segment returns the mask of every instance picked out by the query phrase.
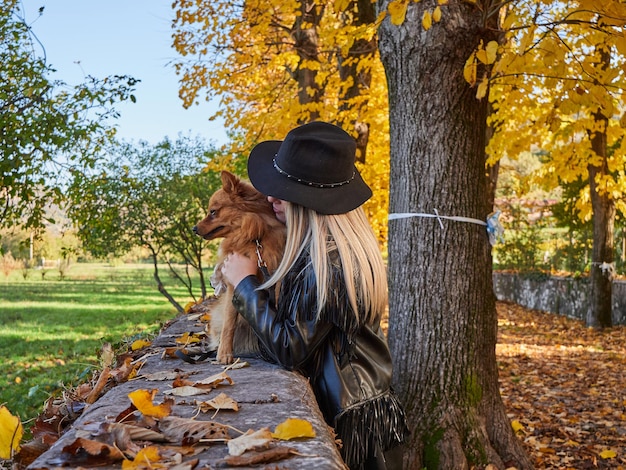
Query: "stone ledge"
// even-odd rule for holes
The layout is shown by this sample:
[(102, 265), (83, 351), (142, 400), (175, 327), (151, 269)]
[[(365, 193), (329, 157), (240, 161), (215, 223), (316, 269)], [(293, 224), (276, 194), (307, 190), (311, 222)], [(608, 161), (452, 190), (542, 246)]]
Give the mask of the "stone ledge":
[[(197, 420), (215, 421), (242, 431), (267, 427), (273, 431), (278, 424), (291, 417), (305, 419), (313, 425), (316, 437), (282, 442), (281, 444), (296, 448), (299, 454), (271, 464), (272, 469), (316, 468), (332, 470), (346, 468), (337, 449), (331, 430), (324, 421), (308, 381), (302, 376), (261, 360), (244, 358), (251, 366), (227, 371), (234, 384), (227, 386), (221, 386), (202, 395), (187, 397), (174, 397), (175, 401), (171, 415), (190, 419), (198, 413), (194, 400), (204, 401), (212, 399), (222, 391), (239, 403), (239, 411), (221, 411), (215, 416), (211, 413), (199, 413)], [(162, 403), (166, 397), (163, 392), (171, 388), (171, 380), (161, 381), (150, 381), (140, 377), (116, 386), (87, 408), (81, 416), (53, 446), (29, 465), (28, 469), (76, 468), (81, 466), (80, 462), (71, 463), (61, 450), (76, 439), (77, 430), (83, 429), (90, 424), (112, 419), (130, 406), (129, 393), (137, 389), (159, 390), (154, 399), (155, 403)], [(224, 371), (222, 366), (206, 362), (190, 364), (178, 359), (162, 358), (163, 347), (173, 346), (174, 338), (186, 332), (202, 331), (202, 327), (189, 320), (187, 316), (181, 316), (165, 328), (151, 346), (153, 354), (148, 356), (140, 374), (150, 374), (177, 369), (190, 375), (191, 380), (198, 381)], [(196, 469), (216, 468), (216, 463), (228, 455), (228, 447), (223, 443), (209, 446), (193, 457), (199, 460)], [(248, 467), (230, 467), (219, 464), (219, 468), (264, 468), (264, 465)], [(103, 469), (121, 468), (121, 461), (119, 465), (97, 466)]]

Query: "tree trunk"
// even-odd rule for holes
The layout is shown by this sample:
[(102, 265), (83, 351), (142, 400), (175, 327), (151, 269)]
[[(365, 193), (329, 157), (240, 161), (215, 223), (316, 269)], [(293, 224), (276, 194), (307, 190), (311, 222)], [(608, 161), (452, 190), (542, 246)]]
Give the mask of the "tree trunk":
[(597, 328), (612, 327), (612, 283), (614, 275), (614, 225), (616, 210), (614, 201), (606, 191), (599, 191), (598, 183), (608, 172), (607, 138), (606, 131), (609, 119), (597, 113), (596, 120), (600, 129), (591, 136), (592, 149), (602, 160), (600, 165), (588, 165), (590, 190), (592, 206), (593, 238), (592, 261), (590, 271), (590, 302), (586, 320), (587, 326)]
[(315, 105), (321, 101), (323, 90), (316, 80), (317, 71), (310, 67), (307, 62), (319, 61), (319, 41), (317, 29), (321, 14), (317, 12), (317, 8), (314, 0), (301, 0), (300, 5), (300, 13), (297, 17), (291, 33), (294, 40), (294, 46), (300, 58), (298, 69), (292, 74), (298, 83), (298, 94), (300, 106), (309, 111), (309, 117), (301, 120), (301, 124), (319, 119), (319, 112)]
[[(497, 320), (493, 290), (491, 249), (485, 227), (475, 223), (418, 216), (389, 221), (389, 264), (390, 298), (389, 342), (394, 359), (394, 385), (405, 405), (412, 433), (404, 457), (404, 468), (463, 469), (491, 463), (498, 468), (513, 466), (523, 470), (533, 467), (512, 429), (499, 393), (495, 351), (497, 330)], [(405, 22), (398, 27), (385, 20), (381, 27), (379, 45), (388, 80), (390, 104), (390, 213), (419, 213), (466, 217), (484, 221), (491, 210), (485, 164), (487, 101), (475, 99), (475, 91), (463, 79), (463, 65), (481, 39), (486, 43), (496, 28), (484, 23), (482, 13), (468, 2), (452, 0), (446, 5), (442, 19), (426, 32), (421, 25), (423, 12), (436, 6), (434, 1), (410, 3)], [(387, 0), (379, 0), (379, 10), (387, 9)]]
[[(599, 161), (590, 163), (588, 167), (591, 201), (592, 205), (593, 235), (592, 261), (590, 271), (590, 304), (586, 320), (587, 326), (597, 328), (608, 327), (612, 326), (612, 283), (614, 275), (614, 226), (616, 211), (615, 202), (605, 188), (599, 188), (601, 181), (609, 175), (607, 139), (608, 120), (601, 108), (593, 114), (596, 124), (594, 133), (590, 133), (591, 149)], [(598, 46), (599, 61), (598, 68), (604, 70), (610, 68), (611, 52), (602, 46)]]
[[(375, 34), (370, 40), (360, 39), (356, 40), (349, 49), (347, 57), (341, 57), (339, 67), (340, 78), (343, 83), (348, 85), (340, 101), (340, 110), (345, 111), (353, 107), (357, 108), (356, 118), (350, 123), (356, 132), (357, 153), (356, 158), (360, 163), (366, 164), (367, 148), (369, 140), (370, 128), (369, 123), (360, 120), (360, 110), (366, 108), (369, 102), (365, 100), (354, 103), (363, 93), (370, 88), (372, 78), (370, 68), (359, 67), (360, 61), (374, 56), (377, 48), (377, 40)], [(374, 4), (369, 0), (353, 0), (347, 10), (354, 12), (353, 26), (358, 27), (368, 24), (373, 25), (376, 19)]]

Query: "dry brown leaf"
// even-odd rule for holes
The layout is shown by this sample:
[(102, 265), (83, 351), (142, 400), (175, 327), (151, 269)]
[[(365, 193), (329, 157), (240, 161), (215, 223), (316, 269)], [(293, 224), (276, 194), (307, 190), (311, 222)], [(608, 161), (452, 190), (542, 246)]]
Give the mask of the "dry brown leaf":
[(182, 445), (190, 445), (202, 439), (212, 440), (217, 439), (226, 440), (230, 439), (229, 428), (222, 424), (211, 421), (203, 421), (169, 416), (161, 420), (159, 427), (160, 431), (165, 435), (170, 442), (178, 442)]
[(201, 388), (187, 385), (163, 391), (164, 395), (170, 395), (182, 397), (186, 397), (198, 395), (207, 394), (211, 391), (211, 388)]
[(97, 400), (105, 386), (108, 380), (111, 376), (110, 370), (108, 366), (105, 366), (101, 372), (98, 381), (84, 401), (88, 404), (93, 404)]
[(234, 382), (230, 376), (225, 371), (213, 375), (205, 379), (195, 382), (193, 386), (200, 387), (206, 387), (215, 388), (227, 381), (228, 385), (234, 385)]
[(235, 363), (225, 366), (222, 367), (227, 370), (232, 370), (241, 369), (246, 367), (250, 367), (250, 363), (246, 361), (239, 361), (239, 358)]
[(111, 429), (121, 428), (125, 429), (131, 439), (136, 440), (158, 442), (163, 442), (167, 441), (166, 437), (161, 433), (148, 428), (122, 423), (110, 423)]
[(137, 370), (137, 366), (133, 364), (133, 358), (130, 356), (126, 356), (118, 367), (112, 370), (111, 371), (111, 377), (118, 383), (122, 383), (128, 380)]
[(229, 410), (238, 411), (239, 407), (237, 402), (226, 394), (225, 393), (221, 393), (214, 398), (210, 400), (202, 402), (198, 402), (197, 404), (202, 412), (207, 412), (211, 410)]
[(251, 451), (239, 456), (235, 456), (231, 455), (226, 457), (218, 463), (223, 463), (229, 466), (249, 466), (253, 465), (273, 462), (285, 459), (293, 455), (299, 455), (297, 449), (289, 447), (279, 446), (261, 451)]
[(63, 447), (62, 452), (75, 456), (80, 454), (84, 451), (90, 456), (97, 458), (102, 463), (121, 460), (125, 457), (120, 450), (113, 446), (94, 440), (82, 438), (77, 438), (72, 442), (64, 447)]
[(227, 442), (229, 453), (229, 455), (238, 456), (249, 450), (257, 448), (268, 447), (272, 440), (272, 435), (270, 429), (265, 427), (257, 431), (249, 430), (243, 435), (231, 440)]
[(174, 380), (178, 378), (181, 374), (177, 371), (166, 370), (150, 374), (141, 374), (140, 378), (150, 381), (157, 381)]
[(105, 343), (102, 347), (100, 352), (100, 356), (101, 364), (103, 368), (111, 368), (115, 361), (115, 351), (110, 343)]

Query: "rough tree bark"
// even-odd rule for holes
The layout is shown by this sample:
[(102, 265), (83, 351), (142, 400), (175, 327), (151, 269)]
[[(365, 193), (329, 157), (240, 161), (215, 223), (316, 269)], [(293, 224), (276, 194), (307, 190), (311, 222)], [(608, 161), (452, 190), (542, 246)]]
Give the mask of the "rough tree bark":
[[(607, 140), (608, 118), (599, 110), (594, 115), (597, 124), (595, 132), (590, 135), (591, 148), (600, 161), (590, 163), (588, 167), (591, 201), (592, 205), (593, 237), (592, 260), (590, 271), (590, 304), (586, 319), (586, 325), (595, 328), (612, 327), (612, 284), (614, 276), (614, 227), (616, 212), (615, 202), (609, 194), (598, 187), (598, 182), (609, 174)], [(601, 61), (600, 66), (606, 69), (610, 64), (610, 52), (605, 50), (600, 52)]]
[[(404, 468), (461, 469), (492, 464), (501, 469), (512, 466), (522, 469), (532, 468), (532, 464), (513, 431), (500, 396), (495, 352), (497, 321), (492, 281), (491, 249), (485, 227), (479, 224), (418, 216), (390, 221), (389, 234), (390, 321), (389, 341), (394, 359), (394, 384), (406, 407), (412, 434), (405, 451)], [(390, 213), (420, 213), (467, 217), (484, 221), (491, 210), (485, 163), (487, 101), (475, 99), (475, 92), (463, 79), (463, 68), (466, 60), (477, 45), (495, 38), (492, 9), (496, 2), (482, 1), (479, 6), (459, 0), (449, 0), (440, 22), (427, 31), (421, 27), (423, 12), (437, 7), (437, 0), (409, 4), (406, 19), (400, 27), (385, 20), (380, 29), (379, 46), (389, 85), (391, 146)], [(379, 11), (387, 8), (387, 0), (378, 0)]]
[[(368, 101), (362, 101), (358, 105), (354, 103), (355, 99), (361, 96), (364, 90), (370, 89), (372, 76), (370, 70), (359, 67), (359, 61), (375, 55), (377, 47), (377, 39), (375, 35), (369, 40), (361, 39), (356, 40), (349, 49), (347, 57), (340, 57), (339, 70), (341, 81), (348, 84), (340, 102), (341, 110), (346, 110), (356, 106), (360, 110), (368, 106)], [(353, 0), (348, 8), (354, 15), (353, 26), (359, 27), (366, 24), (373, 25), (376, 19), (375, 5), (369, 0)], [(357, 135), (356, 139), (357, 145), (357, 162), (366, 163), (367, 147), (369, 140), (370, 127), (368, 123), (360, 119), (360, 111), (355, 120), (351, 123)]]
[(318, 9), (314, 0), (303, 0), (300, 4), (300, 13), (296, 18), (291, 34), (294, 40), (294, 46), (300, 58), (299, 66), (293, 73), (293, 77), (298, 83), (298, 95), (300, 104), (310, 111), (309, 116), (300, 120), (299, 124), (320, 119), (319, 111), (314, 107), (309, 106), (322, 101), (323, 89), (316, 81), (317, 71), (306, 65), (307, 61), (315, 62), (319, 61), (319, 39), (317, 29), (322, 13)]

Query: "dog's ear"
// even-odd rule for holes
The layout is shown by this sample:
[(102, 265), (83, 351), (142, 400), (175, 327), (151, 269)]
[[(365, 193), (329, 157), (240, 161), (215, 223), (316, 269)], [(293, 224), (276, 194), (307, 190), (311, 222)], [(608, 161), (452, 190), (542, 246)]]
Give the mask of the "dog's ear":
[(223, 188), (226, 192), (231, 194), (235, 193), (239, 184), (240, 180), (237, 176), (227, 171), (223, 170), (221, 173), (221, 179)]

